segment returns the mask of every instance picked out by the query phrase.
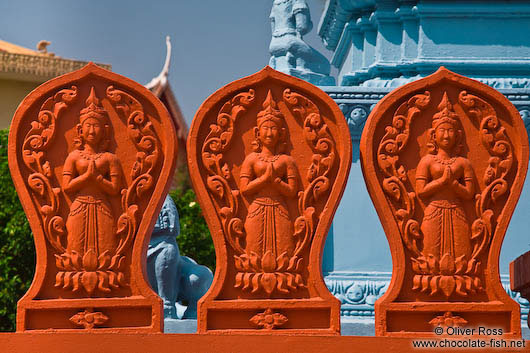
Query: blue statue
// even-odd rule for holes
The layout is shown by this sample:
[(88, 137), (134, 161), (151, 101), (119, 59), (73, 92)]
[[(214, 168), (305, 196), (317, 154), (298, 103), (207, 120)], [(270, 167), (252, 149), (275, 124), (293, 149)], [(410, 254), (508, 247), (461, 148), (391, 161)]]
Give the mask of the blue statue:
[(333, 77), (329, 76), (330, 72), (330, 63), (324, 56), (306, 43), (304, 41), (302, 36), (310, 32), (313, 26), (310, 16), (309, 8), (305, 0), (274, 0), (270, 16), (271, 23), (272, 37), (269, 49), (271, 55), (269, 66), (277, 70), (303, 79), (317, 85), (334, 85), (335, 81)]
[[(176, 206), (170, 196), (167, 196), (152, 233), (147, 255), (147, 271), (150, 284), (162, 299), (164, 307), (164, 317), (175, 319), (179, 318), (186, 319), (196, 318), (197, 312), (197, 301), (208, 291), (214, 276), (208, 267), (197, 264), (193, 259), (181, 255), (175, 238), (180, 232), (179, 216)], [(184, 310), (182, 315), (177, 314)], [(187, 303), (187, 308), (182, 304)]]

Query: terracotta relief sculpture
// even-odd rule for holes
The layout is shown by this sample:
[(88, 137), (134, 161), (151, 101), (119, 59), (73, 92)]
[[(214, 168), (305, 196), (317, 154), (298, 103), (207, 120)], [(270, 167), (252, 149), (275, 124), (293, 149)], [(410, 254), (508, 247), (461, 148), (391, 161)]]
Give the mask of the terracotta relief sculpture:
[(189, 165), (193, 183), (213, 236), (217, 254), (217, 270), (212, 287), (199, 303), (198, 323), (200, 332), (222, 332), (227, 330), (254, 333), (274, 329), (280, 332), (292, 332), (337, 334), (339, 330), (339, 303), (327, 290), (321, 278), (321, 256), (324, 239), (343, 189), (351, 161), (351, 146), (347, 127), (338, 107), (322, 92), (310, 84), (275, 71), (268, 67), (254, 75), (234, 82), (218, 91), (201, 106), (194, 120), (188, 141)]
[(256, 262), (261, 265), (261, 271), (254, 272), (250, 266), (241, 266), (236, 286), (243, 286), (242, 279), (246, 273), (250, 273), (249, 280), (262, 273), (262, 279), (258, 281), (258, 288), (262, 286), (266, 293), (271, 294), (275, 289), (276, 282), (278, 291), (288, 292), (290, 288), (286, 286), (280, 286), (280, 280), (286, 282), (286, 276), (282, 274), (285, 266), (290, 261), (294, 263), (299, 259), (294, 257), (295, 239), (290, 215), (284, 198), (295, 199), (297, 194), (299, 174), (293, 158), (281, 151), (285, 147), (286, 131), (283, 114), (278, 110), (269, 90), (266, 100), (263, 104), (263, 110), (258, 113), (257, 120), (257, 125), (254, 129), (255, 140), (253, 144), (254, 151), (246, 156), (241, 168), (240, 177), (240, 190), (249, 203), (248, 213), (244, 225), (246, 235), (246, 242), (245, 253), (235, 259), (238, 264), (247, 263), (251, 257), (256, 258)]
[(96, 328), (102, 330), (109, 328), (136, 331), (160, 331), (163, 318), (160, 299), (150, 290), (142, 271), (148, 239), (163, 201), (162, 196), (167, 190), (174, 166), (174, 127), (161, 103), (139, 84), (90, 64), (84, 68), (45, 83), (25, 98), (15, 115), (10, 133), (9, 163), (13, 179), (35, 236), (37, 252), (37, 271), (31, 288), (19, 302), (17, 324), (17, 330)]
[(384, 296), (376, 302), (376, 334), (402, 336), (434, 335), (432, 328), (448, 321), (471, 327), (488, 325), (502, 328), (506, 336), (520, 336), (519, 308), (502, 289), (498, 272), (498, 260), (503, 237), (523, 184), (528, 162), (528, 141), (524, 133), (524, 126), (517, 111), (505, 97), (488, 86), (457, 75), (442, 68), (437, 73), (393, 91), (380, 102), (369, 117), (361, 142), (362, 163), (365, 180), (390, 243), (394, 263), (393, 279)]
[[(74, 142), (76, 149), (70, 152), (63, 165), (63, 191), (74, 196), (66, 222), (66, 252), (56, 256), (58, 267), (63, 270), (58, 272), (56, 286), (78, 291), (80, 284), (89, 295), (92, 295), (99, 281), (99, 289), (103, 291), (111, 291), (109, 280), (110, 276), (114, 277), (113, 286), (125, 283), (122, 271), (112, 271), (109, 260), (114, 259), (115, 268), (120, 269), (119, 263), (124, 261), (124, 257), (116, 252), (117, 245), (114, 220), (109, 198), (117, 195), (121, 192), (120, 184), (123, 177), (117, 156), (107, 151), (110, 134), (107, 113), (100, 105), (92, 86), (85, 108), (81, 110), (80, 122), (76, 127), (77, 136)], [(68, 263), (74, 264), (74, 275), (68, 274)], [(98, 266), (99, 271), (89, 270), (93, 266)]]
[[(416, 169), (416, 189), (419, 197), (424, 199), (426, 205), (421, 225), (423, 236), (423, 250), (421, 256), (413, 260), (413, 271), (418, 274), (414, 277), (414, 289), (421, 290), (425, 275), (429, 281), (430, 294), (435, 294), (439, 289), (448, 297), (455, 293), (465, 297), (470, 292), (483, 289), (480, 280), (476, 275), (478, 253), (472, 253), (471, 242), (473, 238), (476, 242), (481, 235), (472, 238), (470, 224), (466, 216), (463, 204), (474, 199), (474, 182), (476, 178), (470, 161), (461, 155), (463, 134), (458, 115), (454, 111), (445, 92), (437, 112), (432, 119), (432, 127), (428, 132), (430, 140), (428, 144), (429, 153), (422, 157)], [(430, 269), (426, 276), (420, 268), (426, 266)], [(444, 271), (444, 276), (434, 272), (437, 267)]]

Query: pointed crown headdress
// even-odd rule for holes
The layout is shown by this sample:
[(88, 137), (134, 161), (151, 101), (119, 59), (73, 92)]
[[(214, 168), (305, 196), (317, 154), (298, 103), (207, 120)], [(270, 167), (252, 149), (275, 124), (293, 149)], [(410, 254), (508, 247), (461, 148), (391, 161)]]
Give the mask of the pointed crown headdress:
[(99, 105), (99, 100), (95, 93), (94, 87), (91, 87), (91, 90), (89, 96), (86, 101), (86, 107), (80, 111), (80, 120), (81, 126), (85, 120), (89, 118), (94, 118), (98, 120), (103, 123), (106, 123), (106, 118), (107, 112), (104, 108)]
[(272, 95), (270, 90), (269, 90), (266, 98), (262, 105), (263, 109), (257, 115), (257, 126), (258, 128), (267, 121), (271, 121), (275, 122), (279, 126), (284, 126), (284, 120), (283, 115), (279, 109), (277, 109), (277, 103), (273, 100)]
[(456, 114), (450, 101), (449, 100), (446, 92), (444, 92), (443, 97), (438, 107), (438, 113), (434, 114), (432, 121), (432, 126), (435, 130), (441, 123), (449, 123), (455, 126), (458, 126), (459, 118), (458, 114)]

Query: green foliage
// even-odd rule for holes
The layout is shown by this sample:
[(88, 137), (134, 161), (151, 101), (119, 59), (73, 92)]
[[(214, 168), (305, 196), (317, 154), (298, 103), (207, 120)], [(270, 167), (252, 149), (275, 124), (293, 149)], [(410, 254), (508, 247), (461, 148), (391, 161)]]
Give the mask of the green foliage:
[(14, 331), (16, 319), (16, 304), (29, 288), (35, 269), (35, 249), (30, 227), (15, 190), (9, 171), (7, 159), (7, 142), (8, 130), (0, 130), (0, 331)]
[(177, 240), (181, 254), (192, 258), (200, 264), (208, 266), (213, 271), (215, 268), (215, 252), (212, 240), (206, 223), (202, 215), (201, 209), (196, 200), (195, 194), (192, 189), (177, 189), (170, 193), (178, 209), (180, 220), (181, 232)]

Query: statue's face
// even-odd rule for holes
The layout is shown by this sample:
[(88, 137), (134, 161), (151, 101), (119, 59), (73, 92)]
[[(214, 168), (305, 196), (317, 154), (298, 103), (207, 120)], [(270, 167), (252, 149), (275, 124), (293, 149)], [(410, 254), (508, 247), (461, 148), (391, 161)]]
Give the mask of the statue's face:
[(103, 136), (103, 128), (99, 120), (95, 118), (88, 118), (83, 122), (82, 127), (82, 136), (85, 142), (91, 145), (96, 145), (102, 140)]
[(454, 126), (450, 123), (444, 122), (437, 127), (435, 131), (435, 140), (437, 145), (445, 150), (449, 150), (454, 147), (456, 140), (456, 130)]
[(273, 121), (269, 120), (260, 125), (259, 130), (259, 138), (263, 145), (269, 148), (273, 148), (277, 143), (279, 139), (280, 134), (279, 127)]
[(169, 229), (170, 227), (170, 221), (169, 217), (170, 207), (165, 204), (161, 211), (160, 216), (161, 216), (160, 223), (160, 228), (163, 229)]

